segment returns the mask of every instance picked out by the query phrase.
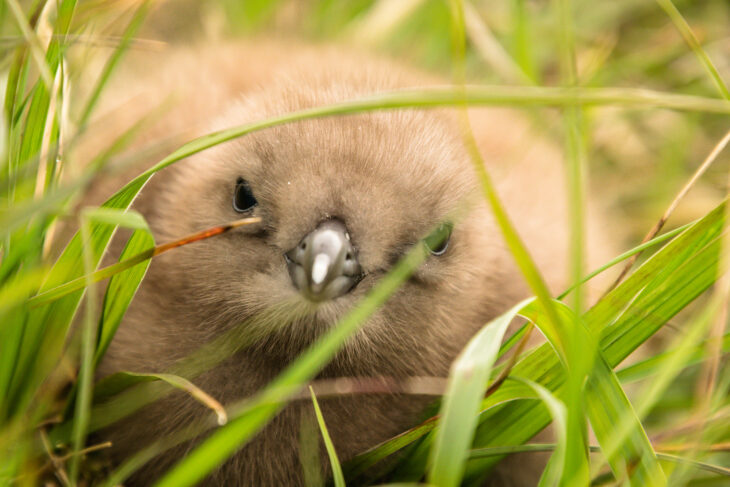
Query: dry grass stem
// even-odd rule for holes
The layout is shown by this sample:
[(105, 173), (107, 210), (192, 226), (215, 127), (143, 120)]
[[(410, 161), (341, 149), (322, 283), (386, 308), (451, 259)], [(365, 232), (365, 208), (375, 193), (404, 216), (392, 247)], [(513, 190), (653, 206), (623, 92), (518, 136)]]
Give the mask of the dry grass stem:
[[(654, 238), (661, 230), (666, 222), (680, 202), (699, 179), (714, 162), (730, 141), (730, 131), (728, 131), (695, 172), (690, 179), (675, 197), (663, 215), (641, 241), (640, 245), (645, 243)], [(611, 286), (605, 291), (604, 296), (618, 285), (628, 273), (638, 258), (641, 253), (639, 252), (630, 258), (625, 265), (622, 271)]]

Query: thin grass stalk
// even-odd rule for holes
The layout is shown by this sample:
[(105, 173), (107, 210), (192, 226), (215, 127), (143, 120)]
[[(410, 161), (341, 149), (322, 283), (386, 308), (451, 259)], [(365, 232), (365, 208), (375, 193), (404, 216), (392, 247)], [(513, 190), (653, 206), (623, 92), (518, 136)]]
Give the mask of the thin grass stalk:
[[(696, 170), (687, 182), (677, 194), (661, 217), (645, 236), (640, 245), (645, 243), (651, 240), (660, 232), (664, 225), (681, 201), (707, 170), (716, 160), (730, 141), (730, 130), (725, 135), (716, 145), (700, 166)], [(638, 258), (641, 253), (637, 253), (632, 256), (613, 283), (604, 294), (607, 293), (618, 285), (628, 273)]]
[(8, 6), (17, 25), (21, 31), (27, 43), (30, 47), (31, 54), (39, 71), (41, 79), (49, 91), (53, 83), (53, 77), (47, 64), (43, 48), (39, 40), (37, 35), (24, 14), (20, 5), (17, 0), (4, 0)]
[[(485, 197), (490, 206), (510, 250), (527, 281), (547, 315), (553, 329), (560, 329), (560, 319), (552, 304), (551, 297), (545, 283), (516, 231), (510, 222), (505, 210), (500, 201), (480, 154), (469, 122), (466, 104), (462, 104), (459, 111), (462, 136)], [(452, 14), (451, 18), (453, 73), (456, 89), (464, 93), (465, 87), (464, 57), (465, 53), (465, 27), (463, 5), (460, 0), (451, 0), (450, 7)], [(431, 482), (459, 482), (464, 470), (463, 465), (454, 470), (445, 466), (444, 461), (439, 455), (441, 450), (437, 441), (436, 449), (431, 451), (433, 456), (430, 460), (429, 478)]]
[[(585, 128), (580, 105), (563, 109), (564, 145), (564, 153), (567, 160), (567, 178), (570, 236), (570, 245), (569, 274), (572, 282), (576, 284), (572, 294), (573, 329), (578, 330), (584, 327), (580, 320), (583, 313), (584, 301), (583, 290), (580, 282), (583, 275), (584, 257), (584, 209), (585, 203), (584, 189), (585, 141)], [(587, 447), (588, 436), (585, 413), (584, 390), (586, 379), (593, 368), (597, 344), (593, 335), (585, 334), (586, 344), (579, 343), (575, 334), (569, 334), (570, 342), (567, 350), (572, 364), (581, 364), (569, 372), (567, 399), (566, 471), (560, 485), (585, 485), (589, 483), (589, 471)], [(570, 0), (556, 0), (553, 7), (557, 12), (560, 34), (559, 39), (562, 77), (564, 85), (574, 87), (579, 85), (575, 56), (575, 43), (573, 29), (573, 14)]]
[(345, 487), (345, 482), (343, 472), (333, 443), (330, 436), (321, 410), (312, 386), (310, 384), (309, 389), (315, 413), (322, 437), (330, 460), (333, 482), (335, 487)]
[[(706, 346), (707, 354), (696, 387), (697, 392), (693, 415), (698, 421), (697, 427), (690, 435), (690, 441), (694, 446), (689, 453), (690, 459), (695, 458), (701, 453), (701, 447), (706, 441), (713, 442), (722, 432), (706, 429), (707, 420), (713, 413), (713, 405), (725, 405), (728, 389), (717, 384), (719, 373), (721, 349), (722, 345), (721, 341), (727, 325), (728, 309), (730, 302), (730, 230), (730, 205), (725, 210), (725, 232), (722, 240), (720, 260), (718, 268), (719, 279), (713, 292), (712, 298), (708, 307), (710, 311), (709, 335)], [(689, 465), (683, 464), (672, 473), (672, 481), (683, 483), (688, 476)], [(726, 195), (730, 198), (730, 175), (727, 181)], [(726, 384), (730, 384), (730, 372), (725, 371)]]
[(150, 0), (143, 0), (133, 14), (129, 23), (122, 34), (120, 42), (107, 61), (81, 114), (78, 124), (83, 129), (86, 125), (106, 84), (114, 70), (130, 46), (134, 36), (141, 26), (149, 11), (150, 5)]
[[(87, 290), (85, 312), (82, 333), (79, 375), (77, 381), (77, 392), (72, 433), (72, 451), (78, 453), (84, 448), (89, 421), (93, 387), (93, 370), (94, 350), (97, 339), (96, 321), (97, 317), (97, 300), (96, 285), (91, 278), (86, 278), (86, 285)], [(80, 467), (81, 455), (77, 454), (71, 458), (69, 472), (71, 485), (77, 484)], [(84, 242), (90, 242), (90, 221), (88, 213), (82, 212), (80, 218), (81, 234)], [(85, 246), (83, 254), (84, 268), (86, 273), (89, 277), (94, 269), (92, 250)]]
[(656, 0), (659, 5), (667, 14), (675, 26), (697, 57), (712, 79), (723, 98), (730, 100), (730, 90), (712, 61), (700, 44), (691, 27), (671, 0)]

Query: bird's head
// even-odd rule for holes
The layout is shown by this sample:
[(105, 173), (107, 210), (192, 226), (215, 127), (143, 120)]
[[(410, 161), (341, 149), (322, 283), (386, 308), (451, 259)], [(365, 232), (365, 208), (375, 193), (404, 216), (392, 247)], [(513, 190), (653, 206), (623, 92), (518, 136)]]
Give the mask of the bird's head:
[[(493, 272), (488, 276), (490, 248), (496, 245), (482, 206), (450, 221), (455, 212), (475, 191), (473, 171), (460, 139), (447, 115), (433, 111), (391, 110), (300, 121), (263, 130), (213, 148), (180, 163), (169, 180), (166, 199), (156, 208), (158, 239), (163, 240), (248, 216), (260, 217), (261, 222), (189, 246), (165, 258), (160, 265), (175, 269), (179, 289), (199, 312), (207, 326), (228, 326), (258, 316), (266, 316), (258, 326), (273, 332), (294, 348), (307, 343), (353, 308), (411, 247), (441, 224), (441, 237), (430, 243), (428, 258), (367, 324), (355, 342), (386, 350), (432, 342), (470, 334), (481, 324), (478, 310), (483, 310), (485, 280), (499, 277)], [(379, 85), (377, 80), (333, 79), (285, 82), (248, 96), (231, 107), (215, 128), (231, 126), (305, 108), (346, 100), (392, 86)]]

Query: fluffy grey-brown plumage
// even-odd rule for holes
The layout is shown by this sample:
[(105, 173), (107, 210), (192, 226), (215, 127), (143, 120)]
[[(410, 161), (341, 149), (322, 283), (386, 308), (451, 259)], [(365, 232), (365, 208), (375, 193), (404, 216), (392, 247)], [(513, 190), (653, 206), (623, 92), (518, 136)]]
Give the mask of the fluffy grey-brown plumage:
[[(100, 368), (101, 375), (121, 371), (162, 372), (215, 337), (243, 322), (247, 345), (193, 382), (225, 404), (252, 395), (274, 378), (291, 360), (351, 309), (411, 246), (476, 190), (475, 178), (452, 113), (443, 111), (394, 110), (312, 120), (267, 129), (203, 152), (156, 175), (134, 205), (147, 219), (159, 243), (248, 215), (259, 216), (263, 222), (169, 252), (155, 259)], [(208, 47), (165, 54), (166, 61), (137, 62), (111, 92), (108, 108), (133, 95), (110, 125), (91, 133), (95, 140), (103, 139), (171, 92), (182, 102), (146, 133), (146, 142), (178, 133), (188, 136), (309, 107), (341, 101), (384, 90), (423, 85), (426, 78), (385, 61), (318, 48), (262, 45)], [(528, 294), (487, 208), (481, 203), (456, 223), (444, 254), (431, 256), (345, 346), (319, 378), (446, 376), (451, 362), (475, 330)], [(528, 136), (528, 124), (507, 110), (477, 110), (471, 116), (481, 149), (512, 217), (553, 287), (560, 288), (565, 267), (565, 206), (560, 158), (548, 145)], [(323, 412), (341, 461), (416, 424), (429, 398), (379, 394), (322, 399)], [(303, 481), (297, 443), (301, 416), (311, 414), (311, 403), (302, 400), (287, 407), (261, 433), (209, 478), (217, 485), (298, 485)], [(286, 256), (324, 223), (341, 223), (359, 267), (351, 283), (331, 295), (312, 298), (293, 277), (291, 266), (301, 265), (313, 277), (312, 264), (292, 263)], [(209, 411), (176, 393), (104, 433), (114, 442), (113, 455), (120, 459)], [(178, 458), (190, 444), (152, 462), (134, 480), (144, 485)], [(258, 204), (251, 209), (235, 207), (236, 189), (244, 180)]]

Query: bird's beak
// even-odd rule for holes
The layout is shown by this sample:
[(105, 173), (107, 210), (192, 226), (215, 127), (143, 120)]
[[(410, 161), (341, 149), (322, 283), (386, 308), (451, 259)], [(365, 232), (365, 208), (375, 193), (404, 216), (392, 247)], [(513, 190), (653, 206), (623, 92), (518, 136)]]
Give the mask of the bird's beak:
[(306, 298), (317, 302), (336, 298), (349, 292), (362, 277), (362, 271), (345, 225), (338, 220), (332, 219), (323, 222), (313, 231), (303, 238), (296, 247), (285, 253), (285, 258), (290, 276), (294, 285)]

